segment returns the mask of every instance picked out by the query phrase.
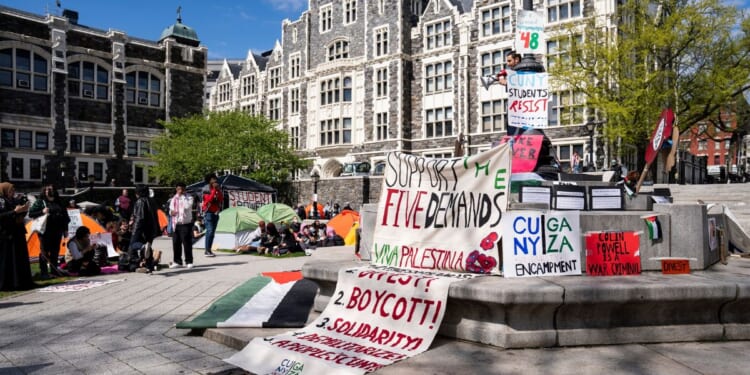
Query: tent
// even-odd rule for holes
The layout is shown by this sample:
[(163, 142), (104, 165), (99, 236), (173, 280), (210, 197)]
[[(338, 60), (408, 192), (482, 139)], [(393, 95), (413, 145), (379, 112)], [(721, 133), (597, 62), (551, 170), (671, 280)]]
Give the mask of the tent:
[[(242, 244), (250, 243), (250, 235), (257, 227), (259, 221), (264, 220), (256, 211), (250, 208), (240, 206), (238, 207), (231, 207), (224, 210), (219, 213), (219, 218), (213, 243), (216, 248), (223, 249), (233, 249)], [(201, 248), (205, 249), (205, 235), (192, 246), (195, 248)]]
[(280, 203), (270, 203), (272, 204), (267, 204), (259, 208), (257, 212), (266, 222), (270, 222), (277, 223), (283, 221), (290, 223), (294, 217), (295, 218), (299, 219), (294, 209), (287, 205)]
[[(325, 214), (324, 207), (321, 203), (315, 203), (317, 204), (318, 214), (319, 214), (317, 219), (323, 219), (325, 218)], [(305, 207), (305, 212), (308, 219), (313, 219), (311, 214), (313, 206), (314, 205), (310, 204)]]
[[(327, 222), (326, 226), (333, 228), (336, 233), (344, 239), (351, 238), (356, 238), (352, 235), (352, 231), (356, 230), (360, 218), (360, 214), (356, 211), (350, 210), (343, 210)], [(346, 243), (346, 245), (354, 244), (354, 242), (350, 243)]]
[[(31, 229), (32, 221), (29, 221), (26, 225), (27, 234), (26, 234), (29, 257), (38, 257), (40, 252), (40, 240), (38, 232), (32, 232)], [(88, 227), (92, 234), (100, 233), (104, 233), (107, 231), (90, 216), (80, 213), (80, 221), (81, 225)], [(60, 255), (64, 255), (66, 252), (67, 236), (61, 240), (60, 247)], [(77, 223), (71, 225), (68, 231), (74, 233), (77, 228), (71, 228), (77, 225), (78, 221), (71, 218), (71, 223)], [(77, 210), (69, 210), (69, 215), (75, 215)]]
[(168, 226), (169, 222), (169, 220), (165, 212), (161, 209), (157, 209), (157, 214), (159, 223), (159, 227), (162, 231)]
[[(255, 209), (263, 205), (274, 202), (276, 197), (276, 190), (271, 187), (250, 179), (235, 175), (229, 174), (218, 177), (218, 182), (225, 196), (225, 207), (230, 207), (243, 206)], [(206, 183), (201, 181), (188, 186), (186, 190), (190, 193), (198, 196), (200, 200), (202, 190)]]

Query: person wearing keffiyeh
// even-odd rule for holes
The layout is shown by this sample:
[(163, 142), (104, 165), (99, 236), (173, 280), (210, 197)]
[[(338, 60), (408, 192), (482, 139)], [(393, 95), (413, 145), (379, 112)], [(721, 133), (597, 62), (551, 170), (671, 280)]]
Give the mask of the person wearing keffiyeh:
[(185, 194), (186, 185), (180, 182), (176, 184), (176, 191), (174, 196), (171, 200), (169, 210), (172, 218), (171, 223), (173, 231), (172, 239), (173, 251), (173, 261), (170, 265), (170, 268), (179, 268), (183, 266), (182, 254), (184, 249), (185, 261), (188, 268), (193, 268), (192, 241), (192, 219), (193, 198), (189, 194)]

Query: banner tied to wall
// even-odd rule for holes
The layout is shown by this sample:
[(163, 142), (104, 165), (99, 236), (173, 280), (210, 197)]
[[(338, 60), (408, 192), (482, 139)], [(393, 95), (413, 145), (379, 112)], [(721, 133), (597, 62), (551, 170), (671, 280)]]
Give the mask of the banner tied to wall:
[(304, 328), (271, 337), (255, 338), (242, 350), (225, 361), (258, 374), (363, 374), (416, 355), (428, 349), (438, 331), (445, 312), (449, 287), (452, 282), (469, 279), (481, 274), (498, 273), (501, 220), (508, 203), (511, 155), (509, 145), (502, 145), (483, 153), (461, 159), (432, 159), (397, 153), (389, 153), (374, 231), (373, 264), (368, 267), (340, 269), (336, 288), (327, 306), (317, 319)]

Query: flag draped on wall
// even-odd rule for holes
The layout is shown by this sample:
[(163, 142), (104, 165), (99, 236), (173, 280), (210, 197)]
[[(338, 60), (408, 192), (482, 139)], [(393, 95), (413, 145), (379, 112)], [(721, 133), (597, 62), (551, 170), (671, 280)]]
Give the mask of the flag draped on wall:
[(661, 230), (661, 225), (656, 215), (649, 216), (643, 217), (648, 229), (649, 239), (653, 241), (660, 240), (662, 235)]

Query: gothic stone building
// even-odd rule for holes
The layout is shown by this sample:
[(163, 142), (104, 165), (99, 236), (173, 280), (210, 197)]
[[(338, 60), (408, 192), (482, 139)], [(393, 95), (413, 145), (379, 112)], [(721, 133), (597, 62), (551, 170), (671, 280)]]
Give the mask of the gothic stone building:
[[(250, 51), (245, 61), (238, 63), (224, 63), (208, 101), (210, 110), (246, 110), (279, 121), (279, 126), (288, 131), (294, 146), (313, 159), (325, 178), (337, 175), (345, 163), (366, 161), (373, 165), (376, 175), (387, 151), (398, 151), (427, 156), (452, 157), (457, 138), (463, 134), (468, 155), (485, 150), (506, 133), (506, 90), (500, 85), (482, 88), (480, 77), (495, 74), (505, 67), (505, 55), (512, 50), (516, 12), (521, 8), (521, 1), (424, 0), (310, 0), (308, 8), (296, 21), (282, 21), (282, 37), (271, 51), (259, 54)], [(574, 150), (585, 156), (589, 138), (583, 127), (587, 114), (580, 97), (570, 92), (555, 92), (549, 104), (549, 127), (546, 131), (562, 164), (566, 166)], [(585, 14), (612, 14), (615, 3), (594, 2), (586, 0), (535, 1), (534, 8), (547, 14), (547, 32), (552, 35), (569, 23), (582, 20)], [(567, 39), (550, 37), (547, 44), (548, 53), (543, 62), (559, 57), (559, 47)], [(605, 159), (597, 133), (594, 146), (599, 159)]]
[(52, 15), (40, 16), (0, 6), (0, 121), (2, 167), (0, 171), (3, 181), (10, 180), (21, 186), (37, 186), (44, 182), (57, 183), (59, 187), (70, 187), (77, 183), (129, 185), (149, 181), (148, 171), (149, 161), (145, 156), (150, 150), (150, 140), (164, 130), (157, 122), (201, 112), (208, 51), (199, 44), (196, 32), (179, 21), (165, 30), (158, 42), (138, 39), (116, 30), (103, 31), (79, 25), (77, 11), (64, 10), (61, 16)]

